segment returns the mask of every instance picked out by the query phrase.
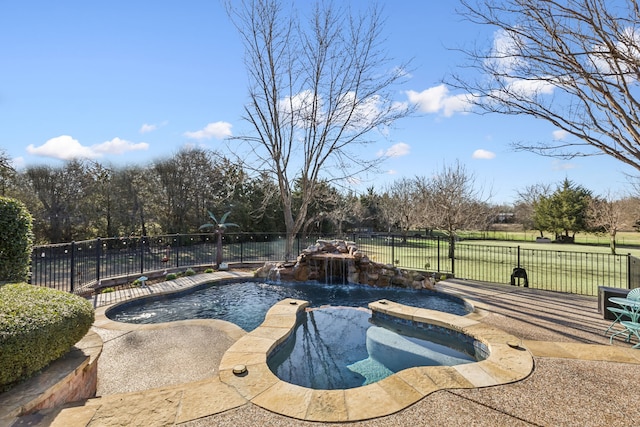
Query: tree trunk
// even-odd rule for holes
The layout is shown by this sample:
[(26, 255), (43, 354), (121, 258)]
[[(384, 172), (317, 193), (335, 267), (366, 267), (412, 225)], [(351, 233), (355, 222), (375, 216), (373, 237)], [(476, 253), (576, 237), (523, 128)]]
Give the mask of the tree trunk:
[(449, 236), (449, 248), (448, 255), (449, 259), (454, 259), (455, 255), (455, 235), (451, 234)]
[(222, 263), (223, 258), (222, 253), (222, 234), (219, 230), (217, 233), (216, 255), (216, 265), (218, 269)]
[(611, 234), (610, 232), (610, 246), (611, 254), (614, 255), (616, 254), (616, 232), (612, 232)]
[(291, 199), (289, 194), (283, 193), (283, 187), (281, 184), (281, 197), (283, 208), (283, 212), (285, 221), (286, 233), (286, 240), (285, 257), (284, 261), (288, 261), (291, 259), (293, 251), (293, 244), (296, 234), (298, 230), (295, 229), (295, 222), (293, 218), (291, 203)]
[(293, 248), (295, 240), (295, 234), (287, 232), (286, 239), (286, 248), (285, 261), (290, 261), (288, 260), (292, 259)]

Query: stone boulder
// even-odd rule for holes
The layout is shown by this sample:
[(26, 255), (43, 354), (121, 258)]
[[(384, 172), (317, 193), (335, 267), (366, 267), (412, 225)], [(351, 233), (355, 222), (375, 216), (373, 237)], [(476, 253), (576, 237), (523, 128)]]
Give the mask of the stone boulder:
[(363, 253), (359, 251), (355, 242), (340, 240), (320, 240), (303, 250), (295, 263), (267, 263), (256, 272), (256, 277), (271, 279), (277, 278), (283, 280), (309, 281), (314, 280), (332, 283), (339, 281), (343, 283), (356, 283), (379, 287), (386, 287), (393, 286), (417, 289), (434, 289), (435, 281), (431, 278), (422, 273), (400, 269), (391, 264), (384, 265), (372, 261)]

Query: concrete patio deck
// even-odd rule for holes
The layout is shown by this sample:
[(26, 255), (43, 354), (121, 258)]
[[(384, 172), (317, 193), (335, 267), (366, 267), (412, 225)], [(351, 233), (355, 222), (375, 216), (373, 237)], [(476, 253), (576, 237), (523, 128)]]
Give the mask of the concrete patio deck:
[[(609, 323), (597, 311), (597, 298), (502, 285), (473, 283), (452, 280), (438, 283), (438, 289), (466, 298), (474, 304), (482, 314), (477, 320), (488, 327), (499, 329), (520, 339), (521, 345), (533, 358), (533, 369), (526, 378), (512, 383), (478, 388), (449, 388), (428, 393), (406, 408), (382, 417), (344, 424), (363, 426), (466, 426), (470, 425), (547, 426), (623, 426), (636, 424), (640, 418), (640, 406), (630, 403), (626, 393), (639, 387), (640, 350), (633, 350), (628, 343), (617, 341), (611, 346), (603, 333)], [(244, 397), (233, 387), (221, 380), (218, 370), (226, 352), (246, 334), (241, 329), (221, 321), (187, 321), (155, 325), (127, 325), (109, 321), (104, 316), (105, 304), (147, 294), (186, 288), (198, 283), (201, 279), (184, 278), (177, 281), (96, 299), (97, 318), (93, 328), (104, 340), (104, 349), (99, 364), (98, 393), (100, 397), (18, 418), (12, 425), (97, 426), (127, 425), (152, 426), (176, 425), (187, 426), (302, 426), (335, 425), (334, 423), (302, 421), (263, 409)], [(243, 276), (235, 273), (216, 273), (214, 279)], [(362, 404), (367, 404), (364, 394)]]

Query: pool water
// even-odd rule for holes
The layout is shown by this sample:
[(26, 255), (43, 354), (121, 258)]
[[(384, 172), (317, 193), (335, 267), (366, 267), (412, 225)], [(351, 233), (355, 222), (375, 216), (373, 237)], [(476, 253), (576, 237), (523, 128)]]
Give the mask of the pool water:
[(362, 386), (378, 381), (404, 369), (417, 366), (448, 366), (476, 362), (473, 345), (452, 339), (447, 334), (432, 330), (428, 332), (386, 320), (375, 320), (367, 310), (341, 307), (331, 307), (312, 310), (301, 314), (294, 333), (270, 355), (267, 363), (274, 374), (284, 381), (312, 389), (344, 389)]
[(434, 291), (396, 288), (376, 288), (364, 285), (330, 285), (313, 282), (291, 282), (273, 283), (253, 281), (242, 282), (215, 282), (202, 288), (174, 295), (151, 297), (122, 304), (108, 311), (107, 316), (114, 321), (142, 324), (159, 323), (190, 319), (220, 319), (234, 323), (247, 331), (253, 330), (263, 322), (267, 311), (275, 304), (285, 298), (293, 298), (308, 301), (311, 307), (332, 306), (367, 307), (370, 302), (385, 299), (416, 307), (437, 310), (459, 315), (465, 315), (469, 313), (461, 299)]

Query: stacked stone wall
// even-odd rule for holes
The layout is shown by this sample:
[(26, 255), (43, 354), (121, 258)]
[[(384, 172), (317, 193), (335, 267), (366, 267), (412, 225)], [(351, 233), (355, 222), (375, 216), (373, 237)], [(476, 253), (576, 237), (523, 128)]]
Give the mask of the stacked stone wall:
[(377, 287), (387, 287), (391, 286), (418, 289), (434, 289), (434, 280), (425, 273), (401, 269), (389, 264), (382, 264), (371, 261), (368, 256), (359, 250), (355, 242), (343, 240), (319, 240), (315, 243), (302, 251), (295, 263), (267, 263), (256, 272), (256, 276), (269, 279), (304, 281), (318, 281), (332, 283), (343, 283), (362, 284)]

